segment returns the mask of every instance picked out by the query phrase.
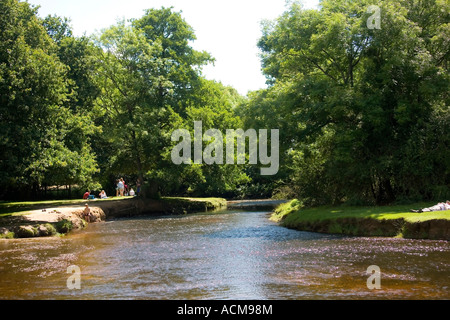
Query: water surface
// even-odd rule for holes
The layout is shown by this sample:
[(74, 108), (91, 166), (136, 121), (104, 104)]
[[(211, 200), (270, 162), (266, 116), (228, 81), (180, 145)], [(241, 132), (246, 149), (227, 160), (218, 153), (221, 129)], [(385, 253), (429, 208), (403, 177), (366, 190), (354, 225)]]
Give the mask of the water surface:
[[(225, 211), (214, 215), (197, 214), (175, 217), (134, 218), (90, 225), (87, 229), (62, 238), (15, 240), (0, 240), (0, 299), (7, 299), (190, 299), (253, 299), (257, 300), (326, 299), (450, 299), (450, 244), (446, 241), (411, 240), (376, 238), (353, 238), (316, 234), (285, 229), (270, 221), (268, 212)], [(372, 291), (367, 288), (367, 267), (377, 265), (381, 270), (381, 290)], [(77, 265), (81, 270), (81, 290), (68, 290), (67, 285), (67, 267)]]

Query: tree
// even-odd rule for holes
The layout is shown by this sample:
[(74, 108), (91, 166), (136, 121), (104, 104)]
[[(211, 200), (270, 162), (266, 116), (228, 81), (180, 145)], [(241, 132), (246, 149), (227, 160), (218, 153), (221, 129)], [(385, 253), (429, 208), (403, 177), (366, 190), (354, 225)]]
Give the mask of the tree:
[(66, 18), (62, 18), (58, 16), (54, 15), (48, 15), (43, 21), (43, 25), (50, 37), (58, 44), (64, 39), (73, 37), (72, 29), (70, 25), (70, 19)]
[(172, 131), (182, 126), (182, 117), (186, 115), (187, 102), (195, 93), (201, 82), (200, 67), (210, 60), (209, 54), (196, 52), (190, 47), (189, 42), (195, 39), (192, 29), (182, 18), (180, 13), (175, 13), (170, 9), (163, 8), (159, 10), (153, 9), (147, 10), (144, 16), (128, 25), (124, 22), (105, 30), (98, 40), (98, 44), (103, 50), (99, 52), (97, 84), (103, 90), (97, 102), (105, 113), (104, 127), (109, 137), (113, 137), (111, 143), (113, 153), (110, 160), (112, 171), (137, 175), (141, 181), (149, 180), (148, 186), (154, 188), (149, 192), (152, 196), (156, 196), (159, 183), (165, 180), (161, 172), (174, 167), (162, 150), (171, 144), (170, 139)]
[[(239, 129), (243, 128), (243, 123), (239, 116), (237, 116), (235, 110), (238, 105), (244, 101), (243, 97), (233, 88), (224, 86), (220, 83), (209, 80), (202, 80), (201, 85), (192, 98), (188, 103), (186, 125), (190, 130), (190, 132), (194, 132), (194, 121), (201, 121), (203, 125), (203, 130), (205, 134), (209, 129), (217, 129), (222, 133), (223, 139), (222, 143), (225, 147), (227, 143), (226, 130), (231, 129)], [(197, 180), (191, 180), (188, 185), (192, 192), (197, 195), (236, 197), (239, 193), (237, 189), (251, 181), (246, 172), (246, 165), (237, 165), (235, 160), (234, 165), (227, 165), (223, 154), (223, 164), (204, 164), (199, 167), (201, 174)], [(204, 149), (216, 140), (212, 138), (209, 143), (204, 141)]]
[(184, 20), (180, 12), (174, 12), (172, 7), (167, 9), (163, 7), (160, 9), (148, 9), (142, 18), (132, 20), (132, 26), (137, 29), (141, 30), (149, 42), (161, 44), (161, 49), (157, 56), (162, 63), (156, 71), (158, 76), (165, 81), (160, 81), (158, 88), (158, 103), (161, 108), (168, 104), (178, 113), (183, 116), (186, 106), (185, 101), (193, 94), (200, 84), (201, 77), (200, 75), (201, 67), (215, 60), (206, 52), (199, 52), (193, 49), (189, 43), (197, 39), (196, 38), (193, 28)]
[[(98, 86), (103, 90), (97, 102), (104, 112), (106, 118), (104, 123), (106, 132), (114, 141), (116, 149), (111, 161), (123, 169), (131, 163), (134, 164), (128, 169), (135, 168), (135, 172), (143, 182), (145, 172), (150, 169), (152, 157), (156, 156), (157, 149), (150, 150), (149, 146), (146, 142), (154, 145), (158, 143), (159, 134), (154, 134), (158, 125), (158, 118), (166, 112), (157, 107), (155, 103), (157, 89), (162, 79), (155, 76), (155, 71), (162, 62), (155, 57), (154, 52), (161, 50), (159, 44), (150, 44), (141, 32), (122, 22), (104, 31), (97, 43), (104, 49), (98, 53)], [(144, 157), (149, 151), (154, 154), (147, 154), (151, 157)]]
[[(381, 203), (391, 202), (401, 197), (431, 198), (433, 184), (447, 188), (449, 183), (448, 168), (443, 160), (445, 152), (436, 149), (425, 159), (417, 156), (430, 148), (423, 143), (419, 149), (412, 150), (411, 146), (419, 147), (416, 142), (432, 136), (427, 133), (441, 110), (448, 110), (448, 43), (442, 33), (448, 26), (448, 2), (435, 0), (431, 5), (418, 1), (385, 1), (379, 4), (382, 13), (381, 30), (367, 28), (368, 9), (372, 1), (331, 1), (323, 0), (320, 10), (305, 10), (296, 3), (274, 23), (266, 22), (259, 43), (262, 53), (263, 68), (272, 87), (255, 96), (248, 106), (262, 114), (271, 123), (276, 121), (288, 131), (285, 135), (286, 166), (295, 178), (294, 185), (303, 197), (324, 203), (350, 200)], [(315, 185), (318, 180), (322, 186), (313, 190), (307, 187)], [(410, 172), (415, 172), (416, 183), (411, 183)], [(434, 178), (432, 184), (424, 178), (431, 174)], [(275, 101), (278, 107), (269, 106), (267, 101)], [(438, 141), (426, 141), (432, 145), (441, 145)], [(448, 134), (439, 138), (448, 141)], [(253, 111), (246, 111), (251, 117)]]
[[(48, 36), (37, 14), (37, 8), (31, 8), (28, 3), (15, 0), (0, 1), (1, 18), (0, 16), (0, 114), (1, 124), (0, 135), (2, 155), (0, 161), (1, 178), (4, 183), (0, 192), (2, 198), (18, 191), (25, 198), (30, 190), (36, 197), (42, 185), (65, 184), (77, 183), (84, 186), (93, 185), (92, 174), (97, 171), (95, 158), (84, 135), (74, 136), (75, 127), (84, 133), (93, 130), (89, 125), (77, 118), (64, 105), (68, 95), (67, 67), (60, 61), (55, 53), (57, 49), (55, 42)], [(69, 141), (76, 141), (76, 146), (70, 145)]]

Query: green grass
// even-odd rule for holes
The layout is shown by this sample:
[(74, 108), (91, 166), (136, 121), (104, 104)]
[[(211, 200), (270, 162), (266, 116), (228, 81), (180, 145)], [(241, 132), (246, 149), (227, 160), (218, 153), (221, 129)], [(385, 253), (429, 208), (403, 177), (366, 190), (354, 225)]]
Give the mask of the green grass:
[[(271, 217), (273, 221), (279, 222), (282, 226), (298, 230), (323, 233), (336, 234), (340, 234), (352, 236), (370, 236), (397, 237), (415, 239), (427, 239), (450, 240), (447, 230), (446, 224), (439, 221), (450, 221), (450, 210), (425, 213), (414, 213), (409, 211), (412, 209), (418, 209), (432, 206), (435, 203), (419, 203), (412, 205), (378, 206), (377, 207), (327, 206), (312, 208), (304, 208), (300, 201), (295, 200), (278, 207)], [(434, 227), (431, 229), (431, 224), (422, 224), (420, 223), (430, 221)]]
[(301, 204), (297, 199), (279, 207), (272, 216), (272, 220), (277, 221), (284, 221), (290, 224), (300, 221), (305, 222), (331, 220), (349, 218), (370, 218), (379, 220), (404, 219), (409, 222), (421, 222), (431, 220), (450, 220), (450, 211), (440, 211), (428, 213), (413, 213), (409, 210), (416, 209), (428, 207), (436, 203), (418, 203), (411, 205), (379, 206), (375, 207), (361, 207), (341, 206), (337, 207), (327, 206), (303, 209)]
[(185, 214), (195, 212), (215, 212), (220, 210), (226, 208), (228, 202), (224, 199), (218, 198), (193, 198), (171, 197), (164, 197), (159, 200), (163, 202), (168, 212), (180, 214)]

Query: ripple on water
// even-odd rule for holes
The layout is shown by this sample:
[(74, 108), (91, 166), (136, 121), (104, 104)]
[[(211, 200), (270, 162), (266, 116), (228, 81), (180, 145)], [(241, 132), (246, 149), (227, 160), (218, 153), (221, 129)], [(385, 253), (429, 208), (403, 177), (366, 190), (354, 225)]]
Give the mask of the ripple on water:
[[(17, 299), (29, 298), (52, 299), (58, 298), (85, 299), (337, 299), (345, 298), (368, 299), (388, 298), (411, 299), (437, 298), (449, 300), (450, 272), (450, 247), (449, 242), (376, 238), (354, 238), (295, 231), (280, 227), (268, 220), (267, 213), (230, 211), (214, 215), (191, 215), (180, 217), (171, 217), (127, 219), (93, 225), (84, 231), (64, 238), (45, 240), (8, 241), (0, 243), (0, 293), (2, 297)], [(73, 264), (80, 266), (82, 273), (82, 290), (77, 293), (66, 289), (67, 267)], [(378, 264), (382, 272), (382, 290), (374, 292), (367, 289), (367, 267)]]

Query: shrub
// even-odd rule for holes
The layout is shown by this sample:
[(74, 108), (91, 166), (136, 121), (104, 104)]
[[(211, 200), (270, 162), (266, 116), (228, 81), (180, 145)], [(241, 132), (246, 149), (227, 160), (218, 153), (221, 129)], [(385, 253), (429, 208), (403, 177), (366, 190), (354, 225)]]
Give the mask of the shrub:
[(47, 224), (39, 226), (38, 230), (40, 236), (45, 237), (52, 236), (57, 234), (57, 230), (56, 229), (52, 224), (48, 223)]
[(66, 219), (64, 219), (55, 224), (55, 225), (57, 232), (64, 234), (66, 234), (70, 232), (73, 228), (73, 222)]
[(15, 237), (15, 233), (13, 232), (6, 232), (8, 233), (0, 234), (0, 239), (14, 239)]

